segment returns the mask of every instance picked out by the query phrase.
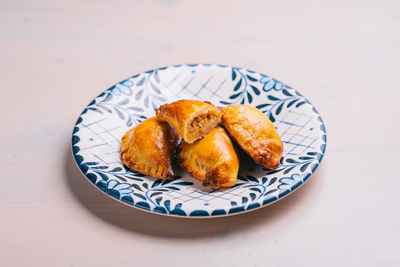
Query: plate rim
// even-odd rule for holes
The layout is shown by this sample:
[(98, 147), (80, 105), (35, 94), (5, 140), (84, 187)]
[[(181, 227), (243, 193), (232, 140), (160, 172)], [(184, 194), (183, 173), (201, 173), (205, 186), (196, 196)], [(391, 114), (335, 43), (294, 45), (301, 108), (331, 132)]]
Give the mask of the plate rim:
[(85, 107), (81, 113), (80, 111), (78, 118), (75, 123), (73, 129), (71, 141), (71, 152), (75, 162), (80, 172), (90, 184), (110, 198), (130, 207), (153, 214), (162, 215), (170, 217), (185, 218), (196, 218), (204, 219), (209, 218), (233, 216), (246, 213), (268, 206), (285, 198), (295, 192), (299, 187), (303, 186), (316, 171), (321, 164), (322, 161), (326, 152), (327, 142), (327, 134), (326, 127), (321, 115), (313, 104), (302, 94), (288, 84), (284, 83), (286, 85), (296, 92), (300, 94), (305, 100), (308, 103), (313, 107), (313, 111), (317, 116), (322, 126), (321, 130), (324, 136), (324, 143), (321, 150), (321, 154), (316, 165), (311, 170), (311, 172), (304, 176), (303, 181), (294, 186), (289, 190), (284, 191), (284, 194), (279, 195), (276, 199), (272, 198), (265, 200), (261, 203), (256, 202), (252, 204), (258, 204), (253, 206), (247, 205), (247, 209), (245, 209), (246, 205), (242, 205), (235, 207), (238, 211), (236, 212), (204, 216), (200, 215), (182, 215), (170, 213), (162, 213), (137, 205), (133, 205), (122, 200), (106, 192), (100, 188), (88, 178), (82, 168), (82, 162), (79, 162), (77, 152), (74, 151), (77, 124), (80, 124), (81, 116), (86, 113), (87, 107), (96, 99), (115, 86), (129, 79), (136, 77), (141, 74), (159, 70), (163, 70), (172, 67), (180, 67), (185, 66), (189, 67), (204, 66), (214, 66), (222, 68), (242, 69), (253, 73), (257, 73), (271, 78), (280, 83), (280, 81), (271, 76), (264, 74), (260, 72), (245, 68), (231, 65), (203, 63), (192, 63), (190, 64), (179, 64), (169, 65), (140, 72), (115, 83), (93, 98)]

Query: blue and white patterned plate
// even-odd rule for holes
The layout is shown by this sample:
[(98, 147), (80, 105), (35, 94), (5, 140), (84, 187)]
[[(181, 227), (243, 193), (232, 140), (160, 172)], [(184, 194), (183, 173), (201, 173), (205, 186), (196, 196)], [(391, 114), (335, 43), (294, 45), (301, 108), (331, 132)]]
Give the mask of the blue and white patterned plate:
[[(138, 74), (119, 83), (107, 90), (97, 97), (87, 106), (78, 119), (73, 131), (72, 142), (73, 155), (81, 171), (90, 182), (108, 195), (128, 205), (159, 214), (189, 217), (209, 217), (229, 215), (245, 212), (270, 204), (282, 198), (295, 190), (307, 180), (320, 164), (326, 145), (326, 133), (322, 119), (312, 104), (298, 92), (287, 85), (263, 74), (241, 68), (209, 64), (190, 64), (165, 67)], [(120, 157), (120, 140), (125, 132), (147, 118), (152, 117), (159, 106), (180, 99), (196, 99), (210, 101), (218, 106), (243, 103), (255, 106), (267, 115), (275, 125), (284, 143), (284, 150), (280, 165), (276, 170), (270, 171), (252, 163), (241, 163), (237, 185), (232, 188), (216, 189), (204, 187), (197, 181), (179, 169), (177, 177), (171, 180), (162, 180), (130, 171), (123, 166)]]

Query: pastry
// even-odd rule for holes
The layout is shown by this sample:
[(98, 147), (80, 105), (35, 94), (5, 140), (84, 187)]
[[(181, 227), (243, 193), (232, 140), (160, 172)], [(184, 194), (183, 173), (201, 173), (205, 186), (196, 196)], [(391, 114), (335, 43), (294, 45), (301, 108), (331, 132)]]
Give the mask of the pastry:
[(157, 118), (158, 120), (167, 122), (176, 129), (176, 130), (186, 143), (192, 143), (201, 138), (215, 128), (217, 124), (221, 121), (221, 113), (215, 106), (208, 102), (204, 102), (196, 100), (180, 100), (169, 104), (162, 105), (156, 112)]
[(236, 184), (239, 166), (239, 161), (230, 138), (226, 132), (222, 127), (219, 126), (215, 128), (203, 138), (191, 144), (184, 141), (183, 140), (177, 149), (177, 162), (183, 169), (193, 177), (203, 182), (204, 187), (209, 185), (215, 188), (224, 187), (230, 187)]
[(165, 179), (171, 178), (175, 175), (172, 166), (173, 156), (179, 137), (175, 130), (169, 125), (167, 123), (158, 121), (155, 117), (146, 120), (130, 130), (123, 136), (121, 143), (121, 156), (123, 161), (126, 166), (133, 170), (143, 174)]
[(223, 112), (222, 119), (223, 124), (230, 135), (240, 146), (242, 149), (254, 159), (256, 163), (261, 165), (269, 169), (275, 169), (279, 166), (281, 156), (283, 149), (283, 144), (272, 122), (261, 111), (254, 107), (246, 105), (232, 105), (220, 109)]

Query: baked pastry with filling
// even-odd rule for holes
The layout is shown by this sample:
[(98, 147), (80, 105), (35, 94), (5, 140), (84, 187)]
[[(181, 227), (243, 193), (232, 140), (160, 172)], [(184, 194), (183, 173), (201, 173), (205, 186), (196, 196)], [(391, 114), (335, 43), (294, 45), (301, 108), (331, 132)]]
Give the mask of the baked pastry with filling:
[(191, 144), (184, 141), (183, 140), (177, 149), (177, 162), (183, 169), (193, 177), (203, 182), (203, 186), (211, 186), (215, 188), (224, 187), (230, 187), (236, 184), (239, 167), (239, 161), (230, 138), (226, 132), (222, 127), (219, 126), (215, 128), (203, 138)]
[(221, 113), (212, 103), (195, 100), (180, 100), (169, 104), (162, 105), (156, 112), (157, 118), (158, 120), (167, 122), (174, 127), (181, 137), (188, 143), (192, 143), (209, 133), (221, 120)]
[(220, 109), (223, 112), (222, 119), (223, 124), (230, 135), (240, 146), (242, 149), (254, 159), (256, 163), (261, 165), (269, 169), (275, 169), (279, 166), (281, 156), (283, 149), (283, 144), (272, 122), (261, 111), (254, 107), (246, 105), (232, 105)]
[(175, 130), (169, 125), (167, 123), (158, 121), (155, 116), (144, 121), (130, 130), (122, 137), (121, 144), (121, 156), (123, 161), (126, 166), (135, 171), (158, 178), (167, 179), (174, 177), (174, 172), (172, 168), (173, 157), (179, 137)]

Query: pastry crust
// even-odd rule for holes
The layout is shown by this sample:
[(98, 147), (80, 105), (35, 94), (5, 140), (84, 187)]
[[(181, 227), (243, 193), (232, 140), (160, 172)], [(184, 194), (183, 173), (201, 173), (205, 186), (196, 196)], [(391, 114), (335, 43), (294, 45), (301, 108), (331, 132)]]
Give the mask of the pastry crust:
[(209, 185), (215, 188), (224, 187), (230, 187), (236, 184), (239, 166), (239, 161), (231, 141), (227, 133), (222, 127), (219, 126), (214, 129), (202, 139), (191, 144), (184, 141), (182, 141), (177, 150), (177, 162), (183, 169), (193, 177), (203, 182), (204, 187)]
[(121, 157), (125, 165), (131, 169), (146, 175), (150, 175), (154, 177), (166, 179), (174, 177), (174, 173), (172, 166), (173, 156), (179, 137), (175, 130), (169, 125), (167, 123), (158, 121), (154, 116), (144, 121), (127, 132), (123, 137), (121, 141)]
[(279, 166), (281, 156), (283, 149), (283, 144), (272, 122), (260, 111), (254, 107), (246, 105), (232, 105), (220, 109), (223, 112), (222, 119), (223, 124), (230, 135), (240, 146), (242, 149), (254, 159), (256, 163), (261, 165), (269, 169), (275, 169)]
[(167, 122), (174, 127), (183, 139), (188, 143), (192, 143), (209, 133), (221, 120), (221, 113), (215, 106), (208, 102), (204, 102), (195, 100), (180, 100), (169, 104), (162, 105), (156, 112), (157, 118), (158, 120)]

